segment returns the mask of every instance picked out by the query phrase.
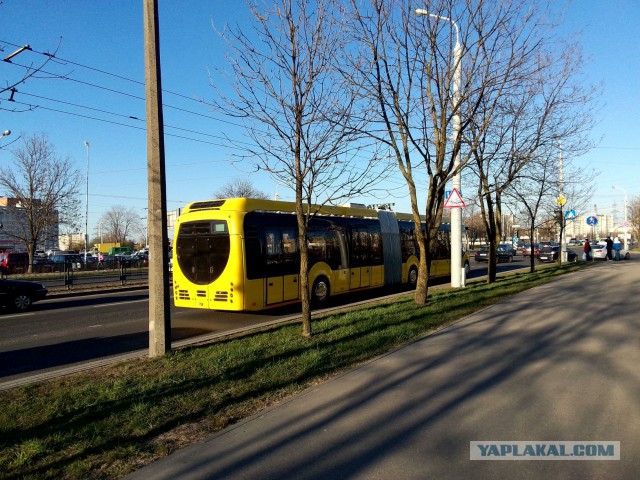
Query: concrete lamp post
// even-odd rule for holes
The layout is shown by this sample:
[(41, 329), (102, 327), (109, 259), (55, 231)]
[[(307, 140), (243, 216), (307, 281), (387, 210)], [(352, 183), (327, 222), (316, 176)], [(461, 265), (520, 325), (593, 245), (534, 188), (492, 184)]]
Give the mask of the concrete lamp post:
[(86, 174), (86, 201), (85, 224), (85, 229), (84, 242), (85, 246), (84, 253), (84, 260), (85, 268), (86, 270), (87, 262), (88, 236), (88, 230), (89, 192), (89, 184), (90, 152), (90, 145), (88, 141), (83, 141), (87, 151)]
[[(459, 39), (459, 28), (456, 22), (450, 18), (430, 13), (424, 9), (416, 9), (415, 14), (423, 16), (429, 16), (436, 19), (450, 22), (455, 29), (456, 39), (453, 54), (454, 67), (453, 76), (453, 104), (456, 109), (456, 113), (453, 117), (453, 140), (455, 146), (457, 144), (460, 132), (461, 119), (459, 111), (461, 84), (461, 72), (462, 48)], [(462, 279), (463, 275), (462, 256), (462, 208), (452, 208), (451, 215), (451, 287), (458, 288), (464, 286)], [(453, 178), (453, 188), (460, 194), (461, 190), (460, 152), (458, 151), (455, 156), (454, 161), (454, 171), (456, 172)]]
[(628, 216), (627, 207), (627, 193), (625, 189), (616, 186), (612, 186), (613, 189), (622, 191), (624, 194), (624, 225), (623, 223), (624, 231), (624, 248), (629, 249), (628, 240), (628, 219), (627, 214)]

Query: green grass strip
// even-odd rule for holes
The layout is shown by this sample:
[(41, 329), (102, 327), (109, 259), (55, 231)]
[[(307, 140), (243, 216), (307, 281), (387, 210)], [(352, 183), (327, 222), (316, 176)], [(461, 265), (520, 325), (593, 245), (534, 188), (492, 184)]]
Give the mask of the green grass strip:
[(428, 306), (416, 306), (411, 296), (313, 320), (315, 336), (309, 340), (302, 339), (300, 324), (290, 324), (209, 345), (175, 351), (161, 358), (137, 360), (0, 393), (0, 478), (96, 478), (118, 478), (156, 459), (169, 454), (312, 384), (397, 347), (480, 309), (563, 274), (582, 268), (584, 263), (542, 269), (533, 274), (527, 273), (500, 277), (494, 285), (476, 281), (463, 289), (431, 289)]

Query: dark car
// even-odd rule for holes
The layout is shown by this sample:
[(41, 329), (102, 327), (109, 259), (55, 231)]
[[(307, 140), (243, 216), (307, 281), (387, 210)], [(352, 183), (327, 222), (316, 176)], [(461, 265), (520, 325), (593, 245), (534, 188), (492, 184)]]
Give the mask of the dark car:
[(500, 244), (497, 249), (497, 255), (498, 261), (512, 262), (515, 254), (514, 250), (512, 246), (507, 244)]
[[(512, 249), (503, 245), (499, 245), (497, 249), (497, 261), (500, 262), (500, 261), (511, 262), (513, 261), (513, 256)], [(480, 247), (476, 252), (474, 257), (477, 262), (488, 262), (489, 258), (489, 247)]]
[(42, 284), (26, 281), (16, 280), (0, 279), (0, 306), (6, 308), (17, 311), (26, 311), (33, 303), (42, 299), (47, 295), (48, 291)]
[[(533, 253), (530, 252), (532, 251), (531, 244), (527, 243), (522, 249), (522, 255), (525, 257), (529, 256)], [(534, 243), (534, 247), (533, 245), (534, 251), (533, 256), (537, 257), (539, 253), (540, 249), (540, 244), (538, 243)]]
[(83, 258), (77, 254), (56, 254), (49, 257), (53, 264), (61, 268), (64, 268), (76, 270), (80, 270), (82, 267)]
[(489, 249), (486, 247), (481, 247), (476, 250), (474, 257), (475, 261), (480, 262), (488, 262), (489, 256)]
[[(560, 247), (556, 245), (550, 245), (546, 246), (541, 246), (538, 256), (539, 261), (544, 262), (557, 262), (558, 258)], [(572, 250), (566, 250), (568, 262), (576, 262), (578, 257), (577, 253)]]
[(514, 257), (517, 253), (517, 248), (515, 248), (513, 244), (509, 243), (503, 243), (499, 245), (499, 248), (503, 248), (512, 252), (511, 253)]

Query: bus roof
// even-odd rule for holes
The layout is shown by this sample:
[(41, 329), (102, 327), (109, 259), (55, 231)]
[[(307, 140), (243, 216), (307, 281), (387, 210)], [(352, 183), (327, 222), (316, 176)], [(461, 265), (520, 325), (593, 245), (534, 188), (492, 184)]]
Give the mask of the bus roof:
[[(295, 213), (296, 209), (296, 204), (291, 202), (246, 198), (231, 198), (227, 199), (218, 199), (193, 202), (187, 205), (183, 213), (205, 210), (218, 210), (248, 212), (254, 211)], [(378, 218), (378, 210), (363, 208), (324, 205), (322, 206), (312, 205), (313, 212), (324, 215), (350, 217), (369, 218)], [(399, 213), (393, 212), (398, 220), (414, 220), (411, 214)]]

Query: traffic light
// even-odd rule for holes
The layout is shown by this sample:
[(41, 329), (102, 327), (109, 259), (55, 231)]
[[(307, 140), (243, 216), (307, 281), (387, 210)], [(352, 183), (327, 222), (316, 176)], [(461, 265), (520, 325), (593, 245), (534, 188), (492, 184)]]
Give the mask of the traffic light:
[(559, 209), (554, 210), (554, 214), (556, 223), (561, 227), (562, 227), (564, 218), (563, 217), (563, 211), (561, 208)]

